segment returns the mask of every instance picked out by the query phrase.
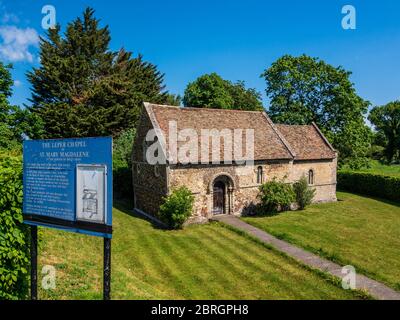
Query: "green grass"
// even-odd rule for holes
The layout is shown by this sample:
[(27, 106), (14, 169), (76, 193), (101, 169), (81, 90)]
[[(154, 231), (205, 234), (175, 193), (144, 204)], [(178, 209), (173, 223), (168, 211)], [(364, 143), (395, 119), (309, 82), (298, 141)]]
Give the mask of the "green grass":
[[(359, 172), (365, 172), (384, 175), (391, 176), (400, 177), (400, 165), (387, 165), (383, 164), (376, 160), (371, 160), (371, 166), (370, 168), (366, 168), (359, 170), (356, 171)], [(350, 170), (347, 168), (342, 168), (345, 170)]]
[(383, 282), (400, 291), (400, 205), (343, 192), (338, 192), (339, 201), (335, 203), (319, 204), (313, 205), (302, 211), (285, 212), (271, 217), (247, 217), (243, 220), (280, 238), (339, 263), (353, 265), (357, 271)]
[[(155, 228), (147, 221), (114, 208), (114, 235), (112, 243), (112, 299), (358, 299), (358, 293), (342, 289), (323, 275), (303, 267), (296, 262), (264, 246), (217, 223), (189, 226), (185, 230), (175, 231), (162, 230)], [(43, 241), (39, 259), (39, 268), (47, 263), (56, 267), (56, 289), (52, 290), (39, 289), (39, 299), (102, 299), (102, 239), (93, 237), (41, 228)]]

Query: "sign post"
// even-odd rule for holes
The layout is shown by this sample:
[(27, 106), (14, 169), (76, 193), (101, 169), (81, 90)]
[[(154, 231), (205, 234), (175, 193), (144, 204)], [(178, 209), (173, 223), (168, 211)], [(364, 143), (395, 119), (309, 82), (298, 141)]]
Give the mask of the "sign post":
[(67, 231), (80, 233), (104, 238), (104, 299), (110, 299), (111, 253), (112, 223), (112, 137), (99, 137), (94, 138), (59, 139), (49, 140), (30, 140), (24, 141), (23, 148), (23, 205), (24, 223), (31, 225), (31, 300), (37, 300), (37, 226), (49, 227)]
[(37, 227), (36, 225), (32, 225), (30, 226), (31, 232), (31, 242), (30, 246), (31, 260), (31, 300), (37, 300), (37, 247), (38, 249), (37, 240)]
[(107, 238), (104, 238), (104, 257), (103, 278), (103, 300), (110, 300), (110, 296), (111, 276), (111, 239)]

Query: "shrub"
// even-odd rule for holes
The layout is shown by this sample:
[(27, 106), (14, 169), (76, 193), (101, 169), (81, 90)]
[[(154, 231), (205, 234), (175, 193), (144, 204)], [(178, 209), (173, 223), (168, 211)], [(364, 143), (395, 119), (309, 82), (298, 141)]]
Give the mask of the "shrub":
[(22, 207), (22, 158), (18, 155), (7, 153), (0, 153), (0, 299), (22, 299), (27, 297), (28, 289), (29, 247), (29, 227), (23, 224)]
[(308, 184), (306, 176), (303, 175), (298, 181), (294, 183), (293, 188), (294, 192), (296, 196), (296, 201), (300, 209), (302, 210), (311, 203), (316, 191), (315, 190), (315, 189), (309, 187)]
[(116, 198), (133, 199), (132, 171), (132, 164), (131, 160), (132, 150), (133, 145), (135, 136), (135, 128), (131, 128), (124, 131), (114, 140), (113, 149), (113, 187), (114, 193)]
[(280, 211), (287, 210), (290, 206), (295, 200), (295, 195), (292, 186), (283, 182), (279, 182), (274, 179), (274, 180), (267, 182), (260, 186), (260, 192), (258, 196), (261, 201), (261, 208), (267, 212), (276, 212)]
[(337, 176), (338, 184), (338, 189), (342, 190), (356, 193), (366, 195), (378, 197), (389, 200), (400, 201), (400, 178), (370, 173), (340, 171)]
[(186, 187), (181, 187), (174, 190), (168, 197), (164, 198), (165, 202), (160, 206), (160, 210), (159, 214), (162, 221), (167, 224), (170, 228), (175, 229), (181, 229), (184, 223), (191, 215), (194, 201), (194, 197), (191, 191)]

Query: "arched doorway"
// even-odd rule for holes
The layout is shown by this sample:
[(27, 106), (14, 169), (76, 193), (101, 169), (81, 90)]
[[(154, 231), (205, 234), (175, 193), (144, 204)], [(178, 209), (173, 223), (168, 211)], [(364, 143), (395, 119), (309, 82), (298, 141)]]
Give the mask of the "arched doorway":
[(214, 215), (219, 214), (224, 214), (225, 212), (225, 188), (226, 188), (225, 184), (221, 181), (216, 181), (213, 186), (213, 213)]
[(212, 187), (212, 215), (225, 214), (232, 214), (233, 194), (233, 181), (229, 176), (225, 175), (220, 175), (213, 180)]

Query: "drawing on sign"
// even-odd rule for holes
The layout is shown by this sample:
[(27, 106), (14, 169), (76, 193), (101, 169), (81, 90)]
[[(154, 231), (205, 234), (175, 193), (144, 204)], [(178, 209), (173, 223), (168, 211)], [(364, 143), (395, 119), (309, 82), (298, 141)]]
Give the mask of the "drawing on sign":
[(106, 206), (105, 201), (106, 185), (105, 181), (106, 173), (106, 165), (77, 165), (77, 220), (88, 221), (98, 223), (105, 223), (105, 208)]

